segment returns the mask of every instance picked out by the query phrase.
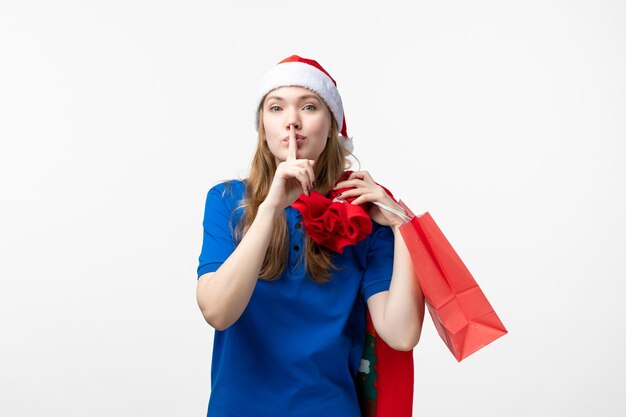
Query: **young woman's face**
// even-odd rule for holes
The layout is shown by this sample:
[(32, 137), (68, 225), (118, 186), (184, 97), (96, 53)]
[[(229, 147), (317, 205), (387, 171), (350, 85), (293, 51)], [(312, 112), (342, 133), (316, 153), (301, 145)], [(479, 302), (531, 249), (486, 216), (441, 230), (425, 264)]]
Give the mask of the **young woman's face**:
[(289, 86), (276, 89), (268, 93), (263, 103), (263, 123), (268, 146), (278, 163), (286, 160), (289, 141), (289, 127), (293, 124), (296, 129), (297, 139), (297, 159), (306, 159), (317, 160), (326, 146), (332, 121), (331, 113), (321, 98), (315, 93), (303, 87)]

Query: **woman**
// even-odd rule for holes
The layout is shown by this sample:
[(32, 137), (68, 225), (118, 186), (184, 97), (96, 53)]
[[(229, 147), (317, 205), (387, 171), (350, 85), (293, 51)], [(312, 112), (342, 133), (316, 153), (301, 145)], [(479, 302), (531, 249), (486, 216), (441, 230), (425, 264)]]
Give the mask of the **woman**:
[[(412, 268), (408, 252), (399, 232), (402, 219), (372, 203), (379, 203), (403, 211), (366, 171), (345, 174), (351, 149), (340, 96), (333, 79), (317, 62), (294, 55), (282, 61), (261, 79), (257, 94), (256, 124), (258, 131), (258, 142), (249, 177), (243, 181), (230, 181), (216, 185), (207, 194), (204, 221), (204, 238), (198, 273), (197, 299), (204, 318), (215, 330), (211, 375), (212, 387), (207, 416), (361, 416), (354, 382), (364, 349), (366, 312), (368, 308), (377, 334), (395, 350), (412, 350), (419, 340), (424, 312), (423, 298)], [(305, 204), (312, 193), (320, 197), (342, 188), (347, 189), (334, 201), (345, 209), (367, 207), (371, 228), (357, 241), (332, 249), (312, 239), (313, 231), (293, 203)]]

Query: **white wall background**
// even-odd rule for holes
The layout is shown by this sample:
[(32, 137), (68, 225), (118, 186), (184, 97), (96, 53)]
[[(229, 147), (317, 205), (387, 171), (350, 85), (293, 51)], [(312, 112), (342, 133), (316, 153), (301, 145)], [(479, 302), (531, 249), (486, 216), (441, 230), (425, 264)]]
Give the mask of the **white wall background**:
[(415, 354), (415, 416), (623, 416), (625, 376), (626, 204), (626, 3), (619, 1), (486, 1), (392, 2), (394, 7), (372, 2), (301, 2), (109, 1), (3, 1), (0, 11), (0, 416), (204, 416), (209, 395), (212, 330), (203, 320), (195, 301), (196, 270), (202, 235), (202, 218), (206, 191), (219, 180), (245, 175), (255, 143), (251, 97), (256, 80), (271, 66), (293, 53), (316, 59), (337, 79), (361, 165), (416, 211), (430, 211), (475, 276), (510, 333), (458, 364), (439, 339), (429, 317)]

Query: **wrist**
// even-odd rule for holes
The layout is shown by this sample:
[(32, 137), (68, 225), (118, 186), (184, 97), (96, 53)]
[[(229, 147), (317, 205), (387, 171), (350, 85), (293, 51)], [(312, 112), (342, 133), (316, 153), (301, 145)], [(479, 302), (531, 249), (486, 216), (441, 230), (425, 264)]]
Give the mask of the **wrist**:
[(264, 216), (271, 217), (274, 219), (276, 219), (282, 211), (278, 208), (269, 204), (265, 201), (259, 205), (257, 213), (257, 217), (260, 216)]
[(390, 223), (389, 228), (390, 226), (394, 234), (400, 234), (400, 228), (404, 223), (405, 222), (402, 222), (398, 223), (391, 224)]

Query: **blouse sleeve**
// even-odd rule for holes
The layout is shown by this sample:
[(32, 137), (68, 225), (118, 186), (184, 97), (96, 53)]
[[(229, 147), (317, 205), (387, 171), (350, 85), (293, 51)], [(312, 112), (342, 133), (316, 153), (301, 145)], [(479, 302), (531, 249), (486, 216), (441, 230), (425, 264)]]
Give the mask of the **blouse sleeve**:
[(365, 301), (370, 297), (376, 293), (389, 290), (391, 278), (393, 270), (394, 246), (394, 234), (390, 227), (386, 226), (375, 226), (375, 230), (372, 232), (371, 241), (366, 260), (367, 264), (360, 291), (362, 296)]
[(236, 247), (236, 243), (234, 237), (231, 227), (235, 225), (232, 210), (233, 205), (229, 203), (231, 199), (231, 194), (230, 190), (225, 190), (224, 184), (218, 184), (209, 190), (207, 194), (203, 223), (204, 230), (202, 248), (199, 258), (199, 265), (197, 271), (198, 278), (202, 275), (209, 272), (215, 272), (232, 253)]

